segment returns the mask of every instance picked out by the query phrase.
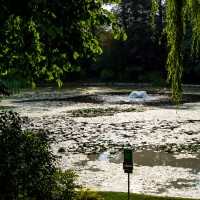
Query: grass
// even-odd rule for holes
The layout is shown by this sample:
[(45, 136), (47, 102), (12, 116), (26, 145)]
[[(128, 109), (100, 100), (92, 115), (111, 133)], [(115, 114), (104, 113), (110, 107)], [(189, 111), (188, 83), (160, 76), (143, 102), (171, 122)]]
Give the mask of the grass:
[(1, 80), (0, 78), (0, 81), (4, 82), (3, 83), (9, 90), (10, 91), (13, 93), (19, 93), (20, 87), (20, 81), (16, 80)]
[[(130, 199), (129, 200), (195, 200), (193, 199), (188, 198), (172, 197), (162, 197), (147, 195), (139, 194), (135, 194), (131, 193), (130, 195)], [(122, 192), (99, 192), (98, 194), (106, 200), (128, 200), (128, 195), (129, 194)]]

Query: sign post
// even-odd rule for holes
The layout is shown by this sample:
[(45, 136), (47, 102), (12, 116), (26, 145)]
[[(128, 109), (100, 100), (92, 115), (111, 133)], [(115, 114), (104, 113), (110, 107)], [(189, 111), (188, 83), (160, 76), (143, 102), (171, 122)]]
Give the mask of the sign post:
[(124, 157), (123, 168), (125, 173), (128, 173), (128, 200), (130, 199), (130, 173), (132, 173), (133, 169), (133, 164), (132, 153), (132, 149), (124, 149)]

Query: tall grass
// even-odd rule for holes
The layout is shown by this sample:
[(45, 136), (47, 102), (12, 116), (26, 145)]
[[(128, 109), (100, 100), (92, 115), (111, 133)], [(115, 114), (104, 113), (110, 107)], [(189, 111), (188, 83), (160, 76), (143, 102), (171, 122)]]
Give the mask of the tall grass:
[(18, 80), (5, 80), (7, 79), (4, 80), (0, 79), (1, 82), (7, 87), (10, 92), (15, 93), (19, 93), (20, 89), (20, 81)]

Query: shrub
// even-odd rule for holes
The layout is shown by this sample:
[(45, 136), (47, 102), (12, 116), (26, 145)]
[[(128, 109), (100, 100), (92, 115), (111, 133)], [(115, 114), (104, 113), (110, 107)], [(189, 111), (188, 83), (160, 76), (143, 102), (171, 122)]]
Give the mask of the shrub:
[(55, 188), (54, 189), (54, 196), (56, 200), (74, 200), (76, 199), (77, 191), (76, 193), (75, 188), (80, 188), (75, 182), (78, 176), (77, 175), (74, 171), (69, 169), (64, 172), (63, 172), (60, 170), (58, 170), (55, 174), (56, 183), (57, 183)]
[(72, 170), (68, 170), (62, 173), (56, 166), (56, 158), (50, 150), (50, 144), (46, 132), (44, 131), (37, 133), (28, 130), (22, 131), (21, 125), (22, 121), (18, 114), (11, 111), (0, 113), (0, 199), (3, 200), (72, 200), (76, 195), (75, 188), (78, 186), (74, 183), (77, 177), (77, 176)]
[(100, 74), (100, 76), (101, 80), (105, 81), (112, 80), (116, 77), (115, 72), (113, 70), (109, 69), (103, 69)]
[(9, 69), (6, 74), (2, 75), (1, 73), (0, 78), (5, 85), (7, 86), (10, 91), (12, 91), (12, 93), (18, 93), (21, 87), (26, 87), (30, 86), (30, 81), (27, 79), (21, 76), (18, 72), (18, 70), (14, 69)]
[(3, 83), (9, 90), (10, 91), (13, 93), (19, 93), (20, 87), (20, 81), (16, 80), (2, 80), (4, 81), (0, 80), (0, 81), (4, 82)]
[(132, 76), (132, 72), (130, 71), (126, 71), (120, 70), (118, 73), (118, 79), (121, 81), (130, 81), (133, 77)]
[(38, 133), (34, 133), (29, 131), (22, 131), (21, 126), (21, 120), (17, 114), (10, 111), (11, 112), (2, 112), (0, 116), (0, 182), (0, 194), (2, 197), (2, 199), (44, 199), (52, 200), (52, 191), (55, 186), (56, 182), (54, 176), (55, 171), (56, 173), (55, 161), (55, 157), (51, 152), (49, 148), (49, 143), (45, 132)]
[(166, 79), (165, 74), (161, 73), (163, 72), (155, 71), (151, 71), (144, 73), (145, 74), (139, 76), (138, 79), (138, 81), (142, 82), (146, 82), (151, 83), (155, 86), (165, 86), (166, 84)]
[(87, 188), (87, 189), (79, 191), (77, 194), (76, 200), (104, 200), (104, 198), (103, 198), (94, 191), (90, 190), (92, 189)]

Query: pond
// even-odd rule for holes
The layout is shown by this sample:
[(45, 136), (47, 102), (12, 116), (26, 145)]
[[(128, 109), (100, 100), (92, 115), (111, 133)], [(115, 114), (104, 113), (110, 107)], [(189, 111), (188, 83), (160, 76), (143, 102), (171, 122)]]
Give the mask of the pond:
[[(52, 143), (52, 149), (54, 153), (61, 156), (59, 166), (63, 169), (71, 168), (75, 170), (79, 176), (78, 182), (83, 185), (97, 190), (112, 191), (127, 191), (127, 175), (123, 170), (123, 149), (130, 148), (133, 150), (133, 155), (134, 169), (131, 175), (131, 192), (168, 196), (179, 196), (200, 199), (200, 95), (200, 88), (191, 89), (187, 89), (183, 101), (178, 110), (173, 104), (168, 88), (139, 88), (133, 87), (65, 87), (60, 89), (56, 88), (40, 88), (33, 90), (24, 89), (20, 93), (1, 101), (1, 105), (6, 109), (13, 109), (21, 114), (24, 120), (23, 129), (28, 128), (34, 130), (47, 129)], [(129, 94), (135, 90), (145, 90), (151, 98), (145, 99), (132, 99), (128, 98)]]
[[(188, 197), (199, 198), (200, 180), (200, 154), (191, 154), (187, 155), (183, 154), (170, 154), (163, 151), (156, 151), (148, 149), (149, 150), (145, 150), (137, 151), (133, 153), (133, 159), (134, 165), (133, 174), (131, 174), (131, 181), (130, 186), (132, 192), (147, 193), (156, 195), (173, 196), (183, 196)], [(102, 187), (106, 190), (110, 190), (110, 188), (115, 191), (127, 191), (127, 175), (123, 173), (122, 167), (123, 159), (123, 153), (119, 152), (111, 155), (109, 151), (107, 151), (100, 154), (95, 154), (87, 156), (88, 157), (84, 159), (73, 164), (80, 167), (78, 168), (89, 172), (85, 175), (87, 175), (87, 182), (93, 182), (93, 184), (97, 189)], [(92, 181), (90, 174), (94, 174), (97, 178), (96, 181)], [(97, 174), (105, 174), (103, 176)]]

